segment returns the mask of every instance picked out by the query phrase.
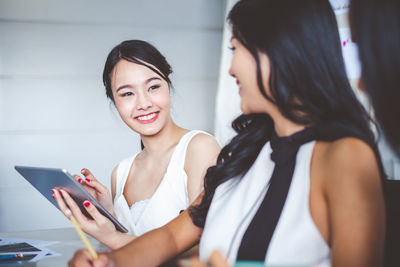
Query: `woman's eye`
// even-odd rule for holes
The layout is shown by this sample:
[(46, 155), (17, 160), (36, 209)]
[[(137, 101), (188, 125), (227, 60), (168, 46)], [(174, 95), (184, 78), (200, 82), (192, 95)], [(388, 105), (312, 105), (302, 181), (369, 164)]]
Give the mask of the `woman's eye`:
[(229, 50), (234, 51), (236, 48), (233, 46), (229, 46), (228, 49), (231, 49)]
[(160, 87), (159, 85), (154, 85), (149, 87), (149, 91), (155, 90), (156, 89)]
[(125, 97), (133, 95), (133, 93), (131, 92), (126, 92), (120, 95), (123, 97)]

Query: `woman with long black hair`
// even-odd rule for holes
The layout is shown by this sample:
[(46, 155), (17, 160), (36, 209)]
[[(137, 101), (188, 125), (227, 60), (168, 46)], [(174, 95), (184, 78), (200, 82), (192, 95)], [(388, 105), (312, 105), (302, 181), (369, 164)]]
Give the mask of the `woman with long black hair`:
[[(237, 80), (243, 114), (232, 123), (237, 135), (222, 150), (215, 166), (209, 168), (205, 178), (205, 190), (196, 203), (167, 225), (146, 234), (120, 249), (108, 254), (102, 254), (95, 266), (109, 266), (158, 265), (200, 241), (200, 258), (207, 261), (212, 251), (219, 249), (231, 264), (237, 261), (260, 261), (266, 264), (297, 265), (312, 265), (327, 261), (333, 266), (381, 266), (382, 262), (385, 217), (381, 183), (382, 179), (381, 165), (370, 126), (370, 118), (356, 98), (346, 77), (335, 16), (328, 0), (241, 0), (231, 10), (228, 18), (233, 30), (232, 43), (233, 57), (229, 73)], [(69, 266), (90, 266), (91, 262), (87, 252), (79, 251), (72, 260)]]
[(164, 56), (151, 44), (142, 40), (126, 40), (115, 46), (108, 54), (103, 73), (103, 80), (107, 97), (112, 101), (121, 118), (127, 126), (140, 136), (142, 150), (122, 161), (114, 168), (111, 177), (111, 193), (86, 167), (81, 171), (85, 179), (75, 174), (75, 179), (85, 187), (97, 200), (127, 228), (128, 233), (119, 232), (111, 221), (101, 214), (93, 204), (87, 200), (83, 204), (90, 217), (85, 216), (70, 195), (63, 189), (53, 189), (53, 195), (64, 215), (68, 217), (72, 214), (85, 232), (113, 250), (121, 247), (144, 233), (164, 225), (177, 216), (193, 202), (202, 191), (204, 176), (209, 166), (214, 165), (220, 148), (213, 136), (203, 131), (184, 129), (175, 123), (170, 112), (172, 83), (170, 79), (172, 69)]

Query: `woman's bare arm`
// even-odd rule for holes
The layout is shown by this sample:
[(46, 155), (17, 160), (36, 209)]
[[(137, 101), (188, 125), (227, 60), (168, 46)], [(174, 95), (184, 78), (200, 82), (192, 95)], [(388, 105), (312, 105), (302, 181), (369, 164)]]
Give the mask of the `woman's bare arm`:
[[(194, 225), (187, 209), (173, 220), (163, 227), (153, 230), (137, 238), (125, 246), (110, 253), (101, 254), (100, 261), (92, 261), (89, 254), (84, 250), (78, 251), (70, 261), (69, 266), (130, 266), (157, 266), (173, 258), (195, 244), (200, 240), (202, 229)], [(198, 203), (202, 196), (199, 196), (195, 202)]]
[(117, 174), (118, 164), (113, 170), (111, 176), (111, 189), (112, 201), (114, 201), (116, 193), (116, 183), (117, 177), (116, 179)]
[(193, 138), (189, 144), (187, 150), (185, 162), (185, 171), (188, 177), (187, 185), (188, 189), (189, 203), (195, 200), (203, 189), (204, 183), (204, 178), (208, 168), (216, 164), (216, 161), (221, 148), (220, 147), (214, 137), (204, 134), (200, 133), (193, 137)]
[(324, 183), (328, 212), (328, 233), (331, 250), (331, 262), (333, 267), (359, 267), (375, 267), (382, 266), (385, 226), (385, 212), (381, 179), (376, 158), (371, 148), (361, 140), (353, 138), (344, 138), (328, 145), (321, 159)]

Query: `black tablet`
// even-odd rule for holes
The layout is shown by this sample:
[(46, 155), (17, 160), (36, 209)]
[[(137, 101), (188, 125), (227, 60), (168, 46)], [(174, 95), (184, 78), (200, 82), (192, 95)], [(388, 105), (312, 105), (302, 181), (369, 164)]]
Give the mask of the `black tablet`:
[(83, 206), (83, 201), (88, 200), (94, 204), (101, 214), (105, 216), (113, 222), (117, 230), (124, 233), (129, 231), (112, 215), (79, 183), (65, 169), (21, 166), (15, 166), (15, 169), (30, 183), (49, 201), (59, 209), (57, 202), (52, 196), (52, 189), (55, 188), (62, 189), (68, 192), (80, 208), (83, 214), (89, 218), (92, 218), (87, 212)]

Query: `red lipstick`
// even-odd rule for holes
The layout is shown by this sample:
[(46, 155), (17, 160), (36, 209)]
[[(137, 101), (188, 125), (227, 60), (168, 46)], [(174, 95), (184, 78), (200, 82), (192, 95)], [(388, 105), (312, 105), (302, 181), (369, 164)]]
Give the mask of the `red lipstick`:
[[(153, 122), (158, 119), (159, 113), (160, 112), (154, 112), (152, 113), (151, 113), (135, 117), (135, 120), (140, 123), (143, 124), (148, 124)], [(139, 119), (140, 118), (142, 119)]]

